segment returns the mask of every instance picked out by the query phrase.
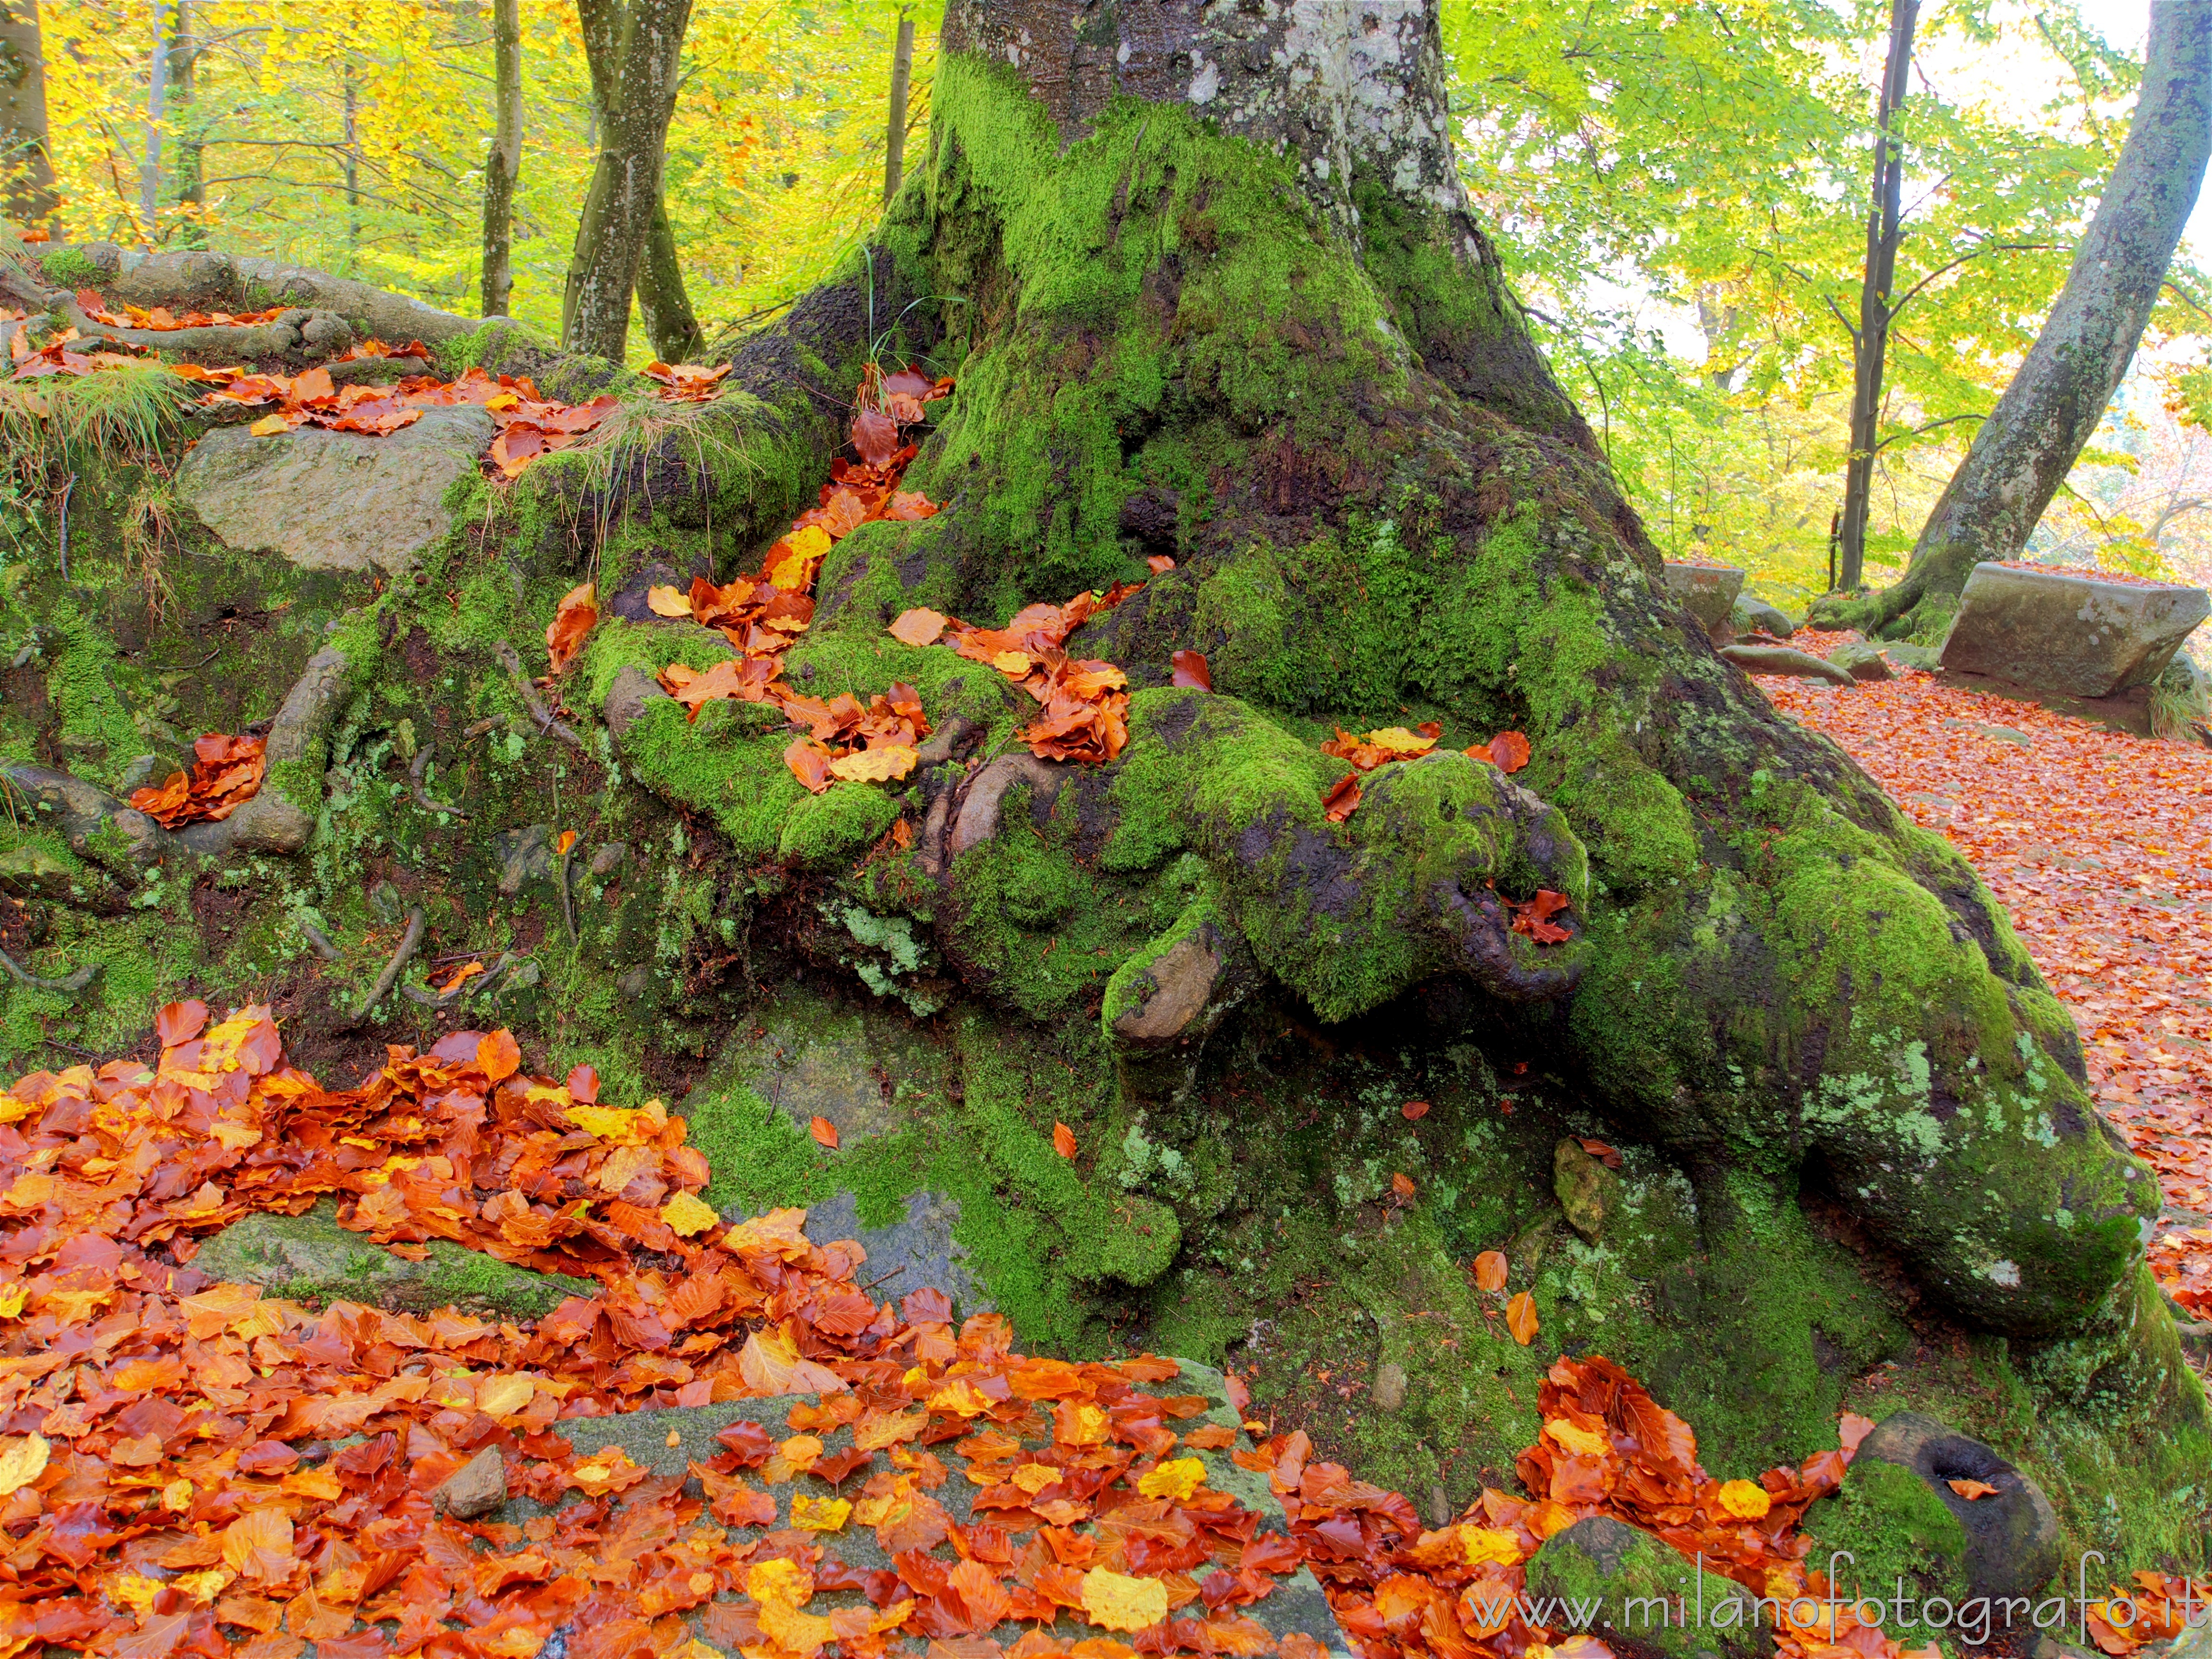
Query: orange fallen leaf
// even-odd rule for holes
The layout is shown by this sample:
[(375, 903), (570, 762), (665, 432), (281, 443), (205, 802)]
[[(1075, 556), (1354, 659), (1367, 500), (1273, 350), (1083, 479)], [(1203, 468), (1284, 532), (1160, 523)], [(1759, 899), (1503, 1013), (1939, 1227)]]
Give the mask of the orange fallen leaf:
[(1410, 1202), (1416, 1195), (1416, 1185), (1412, 1179), (1402, 1172), (1394, 1172), (1391, 1180), (1391, 1186), (1395, 1199), (1401, 1203)]
[(1357, 772), (1348, 774), (1334, 786), (1323, 799), (1324, 813), (1327, 822), (1341, 823), (1348, 819), (1359, 805), (1361, 792)]
[(1401, 1110), (1402, 1117), (1409, 1121), (1418, 1121), (1428, 1115), (1431, 1109), (1430, 1103), (1424, 1101), (1408, 1101), (1401, 1106)]
[(1950, 1479), (1947, 1483), (1953, 1491), (1963, 1498), (1973, 1500), (1998, 1494), (1999, 1488), (1991, 1484), (1975, 1479)]
[(1163, 555), (1149, 555), (1146, 561), (1149, 568), (1154, 575), (1161, 574), (1176, 568), (1176, 561), (1172, 556)]
[(1577, 1137), (1578, 1143), (1585, 1152), (1596, 1158), (1607, 1168), (1615, 1170), (1622, 1168), (1622, 1156), (1617, 1150), (1603, 1141), (1585, 1137)]
[(1474, 1259), (1474, 1272), (1478, 1287), (1483, 1291), (1494, 1292), (1504, 1290), (1507, 1282), (1509, 1268), (1508, 1259), (1503, 1252), (1492, 1249), (1482, 1252)]
[(840, 1136), (836, 1127), (830, 1120), (816, 1115), (811, 1120), (809, 1132), (812, 1138), (823, 1147), (833, 1150), (840, 1146)]
[(918, 607), (903, 611), (890, 625), (889, 630), (894, 638), (910, 647), (923, 647), (935, 643), (945, 627), (948, 618), (944, 615), (929, 609)]
[(1078, 1145), (1074, 1133), (1065, 1123), (1055, 1121), (1053, 1132), (1053, 1142), (1056, 1153), (1064, 1159), (1071, 1159), (1076, 1156)]
[(1510, 1299), (1506, 1310), (1506, 1321), (1509, 1330), (1520, 1346), (1529, 1346), (1539, 1329), (1538, 1316), (1530, 1293), (1523, 1291)]
[(599, 620), (594, 584), (587, 581), (571, 589), (559, 602), (554, 620), (548, 625), (545, 635), (552, 672), (559, 674), (571, 661)]
[(1170, 685), (1179, 687), (1192, 687), (1208, 691), (1212, 690), (1208, 661), (1203, 654), (1194, 650), (1184, 649), (1174, 653), (1170, 659), (1172, 671)]
[(1499, 734), (1480, 751), (1470, 750), (1469, 754), (1479, 758), (1487, 758), (1498, 767), (1501, 771), (1510, 774), (1524, 768), (1531, 756), (1531, 746), (1525, 735), (1516, 731), (1509, 731)]

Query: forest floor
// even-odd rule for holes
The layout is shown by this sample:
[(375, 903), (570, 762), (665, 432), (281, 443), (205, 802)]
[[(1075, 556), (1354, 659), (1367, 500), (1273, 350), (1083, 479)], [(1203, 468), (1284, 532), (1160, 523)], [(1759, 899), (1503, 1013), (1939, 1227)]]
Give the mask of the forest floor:
[[(1783, 712), (1834, 740), (1881, 782), (1917, 822), (1950, 838), (2004, 904), (2039, 970), (2076, 1017), (2094, 1098), (2160, 1176), (2166, 1206), (2150, 1259), (2166, 1291), (2201, 1318), (2212, 1316), (2212, 750), (2124, 735), (2032, 705), (1944, 686), (1925, 673), (1903, 670), (1896, 679), (1844, 689), (1803, 680), (1761, 678), (1761, 687)], [(1790, 642), (1821, 655), (1844, 636), (1802, 633)]]

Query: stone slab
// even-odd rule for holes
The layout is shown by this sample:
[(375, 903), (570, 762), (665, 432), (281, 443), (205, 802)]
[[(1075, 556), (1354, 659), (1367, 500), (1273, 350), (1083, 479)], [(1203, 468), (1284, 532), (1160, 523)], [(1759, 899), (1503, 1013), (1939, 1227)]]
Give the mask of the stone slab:
[(2174, 585), (2149, 586), (2112, 581), (2058, 570), (2021, 569), (1984, 562), (1972, 571), (1942, 648), (1942, 666), (1950, 672), (1980, 674), (2079, 698), (2102, 699), (2155, 681), (2189, 634), (2212, 611), (2212, 600), (2203, 590)]
[(369, 435), (304, 427), (280, 434), (256, 438), (242, 425), (208, 432), (185, 458), (178, 475), (178, 495), (207, 528), (234, 550), (280, 555), (301, 570), (396, 574), (410, 568), (418, 554), (453, 525), (443, 500), (456, 481), (474, 475), (496, 428), (489, 414), (472, 405), (425, 408), (417, 422), (386, 435)]
[(1731, 615), (1747, 574), (1738, 568), (1667, 562), (1662, 568), (1666, 590), (1693, 614), (1710, 634), (1717, 635), (1729, 629)]
[(904, 1217), (883, 1227), (866, 1227), (860, 1222), (856, 1196), (846, 1189), (809, 1210), (804, 1231), (817, 1245), (844, 1239), (858, 1242), (868, 1254), (860, 1279), (875, 1283), (878, 1297), (895, 1301), (908, 1291), (927, 1286), (940, 1289), (952, 1298), (958, 1318), (996, 1310), (981, 1279), (969, 1268), (969, 1250), (953, 1237), (961, 1212), (958, 1200), (942, 1192), (925, 1189), (908, 1194)]
[[(814, 1395), (765, 1397), (606, 1417), (562, 1419), (553, 1425), (585, 1459), (609, 1447), (617, 1447), (633, 1462), (661, 1475), (684, 1476), (691, 1461), (709, 1461), (720, 1449), (713, 1437), (733, 1421), (750, 1419), (779, 1440), (793, 1432), (787, 1421), (793, 1407), (814, 1400)], [(1311, 1637), (1334, 1659), (1352, 1659), (1352, 1650), (1310, 1568), (1278, 1579), (1273, 1594), (1241, 1610), (1279, 1638), (1295, 1631)], [(1229, 1451), (1184, 1449), (1175, 1455), (1200, 1457), (1206, 1468), (1206, 1484), (1257, 1514), (1262, 1533), (1287, 1531), (1288, 1519), (1264, 1475), (1237, 1467)], [(1212, 1422), (1239, 1432), (1238, 1444), (1247, 1444), (1220, 1371), (1185, 1359), (1177, 1380), (1146, 1385), (1148, 1393), (1205, 1395), (1209, 1404), (1206, 1413), (1173, 1425), (1180, 1433)], [(891, 1569), (891, 1563), (869, 1528), (855, 1528), (818, 1538), (825, 1552), (860, 1572)], [(972, 1500), (978, 1492), (955, 1464), (953, 1474), (932, 1495), (963, 1525), (973, 1519)], [(778, 1526), (789, 1526), (789, 1502), (794, 1492), (823, 1493), (821, 1483), (801, 1481), (763, 1488), (778, 1503)], [(488, 1519), (519, 1523), (547, 1510), (529, 1498), (514, 1498)], [(860, 1604), (858, 1592), (824, 1592), (808, 1604), (811, 1612)], [(814, 1431), (830, 1455), (850, 1447), (850, 1428)], [(1103, 1634), (1069, 1615), (1060, 1621), (1059, 1633), (1065, 1641)], [(1010, 1646), (1028, 1626), (1012, 1620), (989, 1633), (1003, 1647)], [(905, 1649), (919, 1654), (920, 1641), (906, 1638)], [(951, 1560), (951, 1545), (934, 1552)]]

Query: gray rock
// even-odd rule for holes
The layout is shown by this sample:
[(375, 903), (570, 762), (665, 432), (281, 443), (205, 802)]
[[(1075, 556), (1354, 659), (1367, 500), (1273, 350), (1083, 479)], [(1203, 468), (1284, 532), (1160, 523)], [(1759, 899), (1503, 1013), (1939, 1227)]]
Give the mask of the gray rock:
[(683, 1109), (696, 1121), (726, 1111), (758, 1112), (752, 1097), (769, 1103), (803, 1131), (816, 1115), (835, 1124), (844, 1144), (890, 1133), (904, 1121), (896, 1085), (902, 1081), (933, 1092), (946, 1079), (947, 1056), (908, 1020), (880, 1003), (847, 1004), (793, 990), (763, 1015), (761, 1025), (742, 1027), (723, 1057), (736, 1081), (751, 1091), (732, 1101), (708, 1089), (696, 1090)]
[(205, 251), (179, 251), (156, 253), (136, 261), (118, 261), (128, 267), (109, 280), (103, 296), (112, 303), (118, 301), (149, 308), (160, 305), (173, 310), (234, 311), (244, 309), (237, 268), (228, 255)]
[(619, 742), (643, 715), (647, 706), (655, 699), (671, 701), (653, 676), (635, 665), (626, 665), (618, 672), (603, 702), (602, 719), (611, 736)]
[(1373, 1407), (1388, 1414), (1395, 1414), (1402, 1408), (1406, 1401), (1409, 1380), (1405, 1368), (1394, 1361), (1385, 1361), (1378, 1368), (1369, 1396)]
[(496, 888), (501, 895), (511, 897), (518, 895), (527, 883), (538, 879), (552, 880), (555, 868), (549, 825), (532, 824), (499, 833), (492, 841), (491, 853), (501, 869)]
[(434, 1510), (462, 1520), (478, 1520), (503, 1506), (508, 1497), (502, 1453), (495, 1444), (482, 1450), (433, 1492)]
[(983, 1285), (969, 1268), (968, 1249), (953, 1237), (961, 1212), (957, 1200), (927, 1188), (908, 1195), (904, 1218), (878, 1229), (860, 1226), (855, 1194), (845, 1189), (810, 1210), (804, 1231), (817, 1245), (847, 1238), (860, 1243), (868, 1255), (860, 1282), (880, 1281), (874, 1294), (894, 1301), (915, 1289), (939, 1288), (952, 1298), (959, 1317), (995, 1309)]
[(134, 757), (117, 781), (116, 793), (126, 799), (132, 793), (155, 781), (158, 776), (166, 775), (161, 757), (148, 752)]
[(1556, 1144), (1553, 1155), (1554, 1191), (1573, 1230), (1588, 1243), (1595, 1243), (1601, 1238), (1606, 1219), (1618, 1196), (1619, 1179), (1599, 1159), (1587, 1152), (1575, 1137), (1562, 1137)]
[(457, 480), (473, 476), (495, 429), (490, 416), (478, 407), (426, 408), (418, 421), (392, 434), (374, 436), (303, 427), (285, 434), (256, 438), (242, 425), (210, 431), (187, 455), (177, 476), (178, 495), (207, 528), (234, 550), (278, 554), (302, 570), (397, 573), (410, 568), (417, 555), (453, 526), (443, 499)]
[(1750, 1595), (1731, 1581), (1710, 1571), (1698, 1577), (1673, 1549), (1649, 1533), (1610, 1517), (1593, 1516), (1578, 1522), (1548, 1539), (1528, 1565), (1528, 1591), (1532, 1596), (1563, 1599), (1595, 1613), (1586, 1627), (1625, 1659), (1749, 1659), (1770, 1649)]
[(2157, 681), (2187, 635), (2212, 611), (2212, 599), (2200, 588), (2114, 582), (2057, 570), (2028, 570), (1983, 562), (1970, 574), (1942, 653), (1942, 665), (1950, 672), (1982, 674), (2021, 685), (2081, 697), (2102, 697)]
[(1757, 631), (1765, 633), (1776, 639), (1788, 638), (1795, 630), (1796, 625), (1786, 613), (1778, 607), (1751, 595), (1742, 594), (1735, 600), (1730, 617), (1731, 625), (1738, 634)]
[(590, 876), (603, 879), (623, 867), (629, 860), (629, 849), (626, 842), (616, 842), (602, 845), (594, 852), (588, 866)]
[[(672, 565), (658, 559), (641, 567), (615, 592), (609, 607), (613, 615), (629, 622), (650, 623), (665, 620), (650, 609), (648, 590), (656, 586), (672, 586), (688, 594), (693, 577), (679, 572)], [(702, 555), (696, 574), (712, 576)]]
[(406, 1261), (338, 1226), (335, 1201), (326, 1197), (299, 1217), (262, 1212), (248, 1216), (208, 1239), (194, 1259), (194, 1267), (215, 1279), (262, 1285), (273, 1294), (297, 1300), (358, 1302), (392, 1310), (419, 1312), (450, 1304), (489, 1308), (509, 1316), (538, 1317), (551, 1311), (570, 1295), (593, 1296), (596, 1285), (586, 1280), (516, 1267), (444, 1240), (433, 1240), (425, 1261)]
[(1668, 592), (1689, 611), (1710, 633), (1718, 633), (1726, 629), (1747, 575), (1743, 569), (1729, 567), (1670, 562), (1663, 565), (1663, 580)]
[(1844, 670), (1853, 679), (1864, 683), (1885, 681), (1894, 678), (1894, 673), (1881, 648), (1864, 641), (1848, 641), (1832, 649), (1826, 659), (1832, 665)]
[(2027, 733), (2016, 728), (1986, 722), (1947, 718), (1940, 723), (1946, 729), (1967, 730), (1990, 739), (2008, 743), (2029, 750), (2034, 747), (2034, 740)]
[[(1899, 1413), (1887, 1419), (1860, 1444), (1846, 1483), (1878, 1464), (1906, 1469), (1923, 1481), (1962, 1526), (1966, 1540), (1961, 1568), (1970, 1595), (1982, 1597), (2032, 1596), (2048, 1582), (2062, 1564), (2059, 1522), (2049, 1501), (2034, 1482), (1988, 1446), (1918, 1413)], [(1954, 1479), (1979, 1480), (1997, 1487), (1996, 1494), (1970, 1500), (1955, 1492), (1948, 1483)]]
[(1778, 675), (1819, 679), (1843, 686), (1854, 686), (1857, 684), (1850, 672), (1822, 659), (1790, 647), (1729, 645), (1720, 647), (1719, 655), (1751, 674)]
[(1906, 641), (1884, 643), (1881, 653), (1895, 668), (1916, 670), (1933, 673), (1941, 666), (1942, 653), (1939, 647), (1919, 645)]
[(387, 925), (398, 922), (405, 913), (404, 899), (395, 884), (387, 879), (379, 881), (368, 890), (368, 900), (370, 910), (378, 921)]

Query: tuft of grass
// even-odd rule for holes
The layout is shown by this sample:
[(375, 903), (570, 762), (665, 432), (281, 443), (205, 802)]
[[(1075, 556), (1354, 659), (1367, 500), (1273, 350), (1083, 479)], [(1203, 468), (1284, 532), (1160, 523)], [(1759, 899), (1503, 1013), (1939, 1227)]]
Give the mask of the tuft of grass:
[(154, 459), (177, 428), (192, 395), (186, 381), (150, 360), (121, 365), (80, 376), (0, 382), (0, 449), (15, 466), (41, 470), (53, 464), (108, 453), (142, 462)]

